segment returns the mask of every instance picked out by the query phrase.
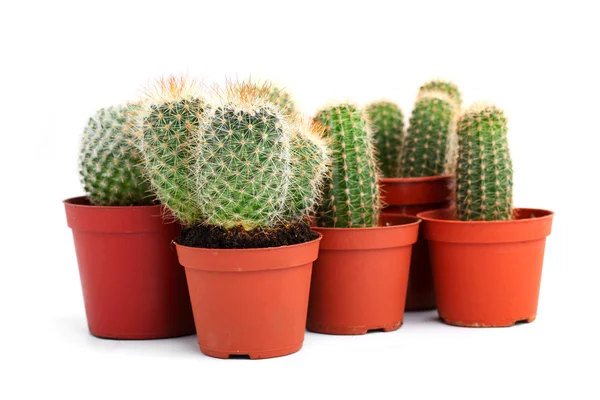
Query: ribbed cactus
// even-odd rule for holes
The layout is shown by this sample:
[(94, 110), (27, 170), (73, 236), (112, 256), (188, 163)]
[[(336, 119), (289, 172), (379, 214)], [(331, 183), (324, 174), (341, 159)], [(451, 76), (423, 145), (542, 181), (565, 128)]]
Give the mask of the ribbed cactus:
[(446, 93), (434, 91), (424, 91), (419, 94), (402, 145), (399, 161), (399, 177), (419, 177), (443, 175), (447, 170), (447, 153), (450, 149), (450, 137), (454, 131), (454, 102)]
[(140, 112), (136, 127), (141, 133), (141, 148), (144, 156), (145, 172), (158, 199), (170, 209), (173, 215), (185, 225), (190, 225), (198, 221), (201, 216), (195, 196), (194, 181), (190, 177), (192, 167), (195, 162), (193, 151), (194, 139), (205, 103), (199, 96), (200, 88), (192, 81), (187, 81), (183, 78), (172, 76), (158, 81), (148, 89), (146, 98), (144, 102), (145, 108)]
[(260, 95), (262, 96), (266, 95), (270, 101), (280, 107), (283, 114), (288, 115), (294, 115), (296, 112), (296, 105), (288, 91), (280, 88), (272, 84), (266, 85), (256, 85), (261, 91)]
[(325, 126), (326, 132), (332, 151), (332, 166), (328, 174), (325, 184), (323, 197), (317, 213), (317, 220), (318, 226), (329, 227), (369, 227), (376, 226), (378, 222), (379, 205), (378, 174), (377, 160), (374, 153), (371, 135), (365, 119), (362, 114), (354, 105), (343, 104), (322, 110), (316, 115), (316, 120)]
[(309, 127), (307, 132), (300, 128), (294, 119), (284, 115), (280, 107), (271, 102), (267, 94), (270, 85), (259, 86), (242, 82), (231, 84), (220, 96), (222, 102), (204, 113), (199, 132), (199, 142), (194, 156), (196, 160), (195, 177), (197, 183), (196, 196), (201, 213), (209, 224), (229, 229), (240, 226), (248, 232), (258, 227), (267, 229), (281, 223), (296, 222), (304, 216), (317, 198), (326, 169), (323, 165), (327, 162), (327, 149), (320, 141), (311, 139), (314, 129)]
[(461, 110), (462, 100), (461, 94), (457, 86), (452, 82), (440, 80), (433, 80), (426, 83), (419, 89), (419, 93), (434, 92), (441, 92), (447, 94), (453, 102), (453, 119), (452, 128), (449, 135), (448, 142), (448, 148), (446, 154), (444, 174), (454, 174), (455, 172), (458, 149), (458, 138), (456, 133), (457, 125)]
[(373, 134), (376, 148), (379, 154), (379, 160), (381, 172), (384, 177), (396, 177), (399, 168), (398, 157), (400, 152), (404, 133), (404, 116), (400, 108), (394, 103), (387, 101), (380, 101), (369, 104), (366, 108), (366, 112)]
[(84, 132), (80, 150), (79, 167), (81, 181), (91, 203), (95, 205), (114, 206), (143, 205), (152, 203), (152, 197), (149, 190), (149, 186), (142, 176), (139, 151), (136, 147), (129, 112), (140, 106), (135, 104), (123, 105), (118, 105), (100, 109), (89, 120)]
[(508, 147), (506, 119), (502, 110), (492, 105), (479, 103), (466, 110), (461, 117), (458, 124), (459, 151), (456, 175), (457, 180), (455, 198), (458, 219), (466, 221), (477, 220), (507, 220), (512, 218), (512, 163)]

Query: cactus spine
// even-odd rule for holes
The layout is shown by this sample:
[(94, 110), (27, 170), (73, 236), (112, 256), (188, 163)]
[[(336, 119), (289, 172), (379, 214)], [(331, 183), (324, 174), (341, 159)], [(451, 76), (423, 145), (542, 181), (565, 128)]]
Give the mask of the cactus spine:
[(199, 96), (199, 86), (192, 81), (187, 81), (183, 78), (172, 76), (158, 81), (148, 89), (145, 101), (145, 109), (139, 113), (139, 119), (136, 125), (141, 133), (141, 147), (144, 157), (146, 174), (158, 199), (170, 209), (173, 215), (185, 225), (190, 225), (198, 221), (201, 217), (194, 194), (193, 182), (190, 175), (194, 160), (192, 151), (194, 138), (205, 103)]
[(95, 205), (114, 206), (143, 205), (152, 203), (149, 186), (144, 180), (139, 162), (141, 158), (139, 152), (136, 147), (129, 113), (139, 106), (135, 104), (130, 104), (124, 106), (118, 105), (100, 109), (89, 120), (84, 132), (80, 150), (79, 163), (79, 169), (81, 181), (91, 203)]
[(375, 140), (375, 145), (378, 152), (381, 172), (384, 177), (395, 177), (399, 169), (398, 158), (401, 148), (404, 131), (404, 116), (401, 110), (396, 104), (386, 101), (380, 101), (369, 104), (366, 108), (366, 112)]
[(374, 153), (371, 135), (365, 119), (361, 113), (354, 105), (343, 104), (322, 110), (316, 115), (316, 120), (325, 126), (326, 132), (332, 151), (332, 166), (329, 172), (325, 183), (323, 197), (317, 215), (317, 222), (319, 226), (328, 227), (369, 227), (376, 226), (378, 222), (379, 205), (378, 174), (377, 162)]
[(325, 169), (322, 164), (326, 163), (327, 149), (317, 140), (311, 140), (313, 132), (300, 132), (295, 120), (284, 115), (280, 107), (270, 101), (268, 83), (260, 87), (242, 82), (229, 85), (226, 91), (221, 94), (222, 102), (205, 112), (199, 131), (198, 144), (195, 154), (196, 164), (196, 196), (201, 214), (205, 216), (207, 223), (229, 229), (239, 226), (248, 231), (258, 228), (271, 228), (278, 224), (295, 222), (304, 216), (317, 197)]
[(419, 177), (443, 175), (447, 169), (446, 163), (450, 142), (450, 137), (454, 128), (454, 102), (446, 93), (435, 91), (424, 91), (419, 94), (402, 145), (399, 161), (399, 177)]
[(461, 117), (458, 124), (459, 150), (457, 168), (457, 180), (455, 198), (458, 219), (466, 221), (483, 220), (507, 220), (512, 218), (512, 163), (508, 147), (506, 119), (502, 110), (492, 105), (479, 103), (466, 110)]

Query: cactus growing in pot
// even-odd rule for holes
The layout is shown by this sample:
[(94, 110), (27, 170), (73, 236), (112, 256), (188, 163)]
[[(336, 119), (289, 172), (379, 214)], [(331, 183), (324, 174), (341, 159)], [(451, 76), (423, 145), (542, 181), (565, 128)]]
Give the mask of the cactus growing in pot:
[(290, 354), (301, 349), (304, 336), (312, 264), (318, 254), (320, 236), (312, 231), (304, 219), (318, 200), (328, 163), (329, 151), (321, 137), (322, 129), (318, 124), (303, 124), (294, 116), (287, 115), (269, 98), (270, 86), (240, 82), (228, 84), (226, 90), (217, 90), (217, 100), (203, 110), (197, 127), (193, 130), (194, 140), (189, 144), (194, 166), (187, 171), (197, 216), (175, 242), (179, 260), (185, 268), (196, 322), (198, 341), (201, 351), (210, 356), (227, 358), (232, 354), (247, 354), (251, 358), (266, 358)]
[(138, 103), (112, 106), (98, 110), (89, 120), (84, 132), (80, 148), (79, 163), (79, 170), (81, 181), (91, 203), (95, 205), (108, 206), (119, 206), (152, 204), (152, 197), (147, 183), (143, 177), (140, 164), (141, 158), (135, 143), (135, 136), (132, 129), (131, 113), (139, 107)]
[(369, 227), (376, 226), (378, 222), (379, 206), (379, 193), (377, 181), (379, 173), (368, 124), (361, 111), (351, 104), (342, 104), (319, 111), (315, 119), (325, 126), (326, 132), (333, 154), (332, 167), (328, 174), (326, 182), (322, 201), (317, 213), (317, 220), (318, 226), (327, 227)]
[(404, 132), (404, 116), (400, 108), (394, 103), (387, 101), (380, 101), (369, 104), (365, 109), (375, 140), (375, 146), (378, 152), (381, 172), (384, 177), (395, 177), (398, 171), (398, 154), (400, 153)]
[(463, 113), (458, 124), (459, 149), (456, 176), (456, 185), (455, 198), (457, 215), (458, 219), (465, 221), (486, 220), (509, 220), (512, 216), (512, 162), (508, 146), (506, 120), (503, 111), (490, 104), (482, 103), (477, 103)]
[(323, 197), (317, 213), (317, 225), (314, 229), (323, 235), (319, 257), (315, 264), (311, 286), (307, 330), (332, 334), (363, 334), (372, 329), (397, 330), (402, 324), (412, 244), (416, 241), (419, 221), (416, 217), (401, 216), (382, 226), (379, 220), (380, 205), (378, 179), (378, 168), (370, 129), (361, 111), (351, 104), (340, 104), (320, 111), (315, 119), (326, 126), (326, 132), (333, 154), (332, 166), (327, 178)]

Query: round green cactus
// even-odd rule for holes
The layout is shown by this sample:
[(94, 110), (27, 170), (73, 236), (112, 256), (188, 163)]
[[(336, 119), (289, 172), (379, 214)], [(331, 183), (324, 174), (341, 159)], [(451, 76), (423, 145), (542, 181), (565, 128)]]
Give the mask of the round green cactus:
[(378, 225), (379, 203), (378, 172), (377, 161), (374, 152), (371, 135), (364, 116), (354, 105), (344, 104), (322, 110), (316, 115), (316, 120), (324, 126), (332, 151), (332, 166), (325, 181), (323, 197), (317, 213), (317, 225), (325, 227), (370, 227)]
[(384, 177), (396, 177), (399, 167), (398, 156), (400, 152), (404, 133), (404, 116), (400, 108), (394, 103), (386, 101), (380, 101), (369, 104), (366, 108), (366, 112), (375, 140), (375, 146), (379, 154), (380, 169)]
[(100, 109), (89, 120), (84, 132), (80, 150), (79, 167), (81, 181), (91, 203), (95, 205), (114, 206), (143, 205), (152, 204), (152, 197), (148, 183), (144, 180), (140, 163), (141, 157), (135, 143), (130, 114), (138, 105), (134, 104), (124, 105), (118, 105)]
[(266, 85), (257, 85), (262, 92), (259, 94), (266, 95), (270, 101), (280, 107), (282, 112), (286, 115), (294, 115), (296, 112), (296, 105), (288, 91), (280, 88), (270, 83)]
[(290, 142), (291, 160), (291, 179), (288, 194), (289, 212), (291, 216), (303, 216), (312, 213), (318, 204), (323, 188), (323, 180), (328, 171), (330, 162), (329, 149), (326, 140), (322, 138), (325, 128), (319, 123), (315, 121), (311, 123), (299, 121), (296, 125), (296, 130)]
[(280, 107), (270, 101), (268, 83), (260, 87), (242, 82), (230, 85), (220, 97), (223, 101), (204, 113), (199, 132), (199, 144), (195, 152), (196, 196), (200, 211), (208, 224), (230, 229), (239, 226), (248, 231), (258, 228), (269, 228), (282, 223), (295, 222), (306, 214), (318, 196), (318, 191), (321, 185), (327, 152), (323, 145), (300, 130), (295, 119), (284, 115)]
[(421, 92), (416, 102), (403, 143), (399, 159), (399, 177), (419, 177), (443, 175), (448, 168), (446, 164), (450, 143), (449, 139), (454, 129), (453, 102), (444, 92)]
[(185, 225), (196, 223), (201, 216), (197, 203), (193, 182), (190, 178), (191, 170), (194, 164), (193, 143), (205, 103), (200, 97), (200, 88), (195, 82), (172, 76), (160, 80), (148, 89), (143, 110), (139, 112), (136, 125), (141, 137), (141, 148), (144, 158), (145, 172), (158, 199), (169, 208), (173, 215)]
[(466, 221), (483, 220), (507, 220), (512, 218), (512, 162), (508, 148), (506, 119), (502, 110), (492, 105), (479, 103), (466, 110), (461, 117), (458, 124), (459, 150), (457, 163), (455, 200), (458, 219)]

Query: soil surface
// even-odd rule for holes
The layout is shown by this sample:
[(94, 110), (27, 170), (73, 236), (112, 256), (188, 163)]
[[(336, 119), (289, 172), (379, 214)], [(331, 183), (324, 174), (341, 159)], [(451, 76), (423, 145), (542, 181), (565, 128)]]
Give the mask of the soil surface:
[(277, 226), (267, 230), (261, 228), (257, 228), (249, 232), (240, 227), (227, 230), (221, 227), (206, 225), (197, 225), (182, 229), (180, 237), (176, 240), (178, 244), (189, 247), (226, 249), (231, 248), (245, 249), (250, 248), (260, 248), (275, 247), (298, 244), (310, 241), (317, 238), (318, 234), (312, 231), (309, 225), (304, 221), (292, 224)]

